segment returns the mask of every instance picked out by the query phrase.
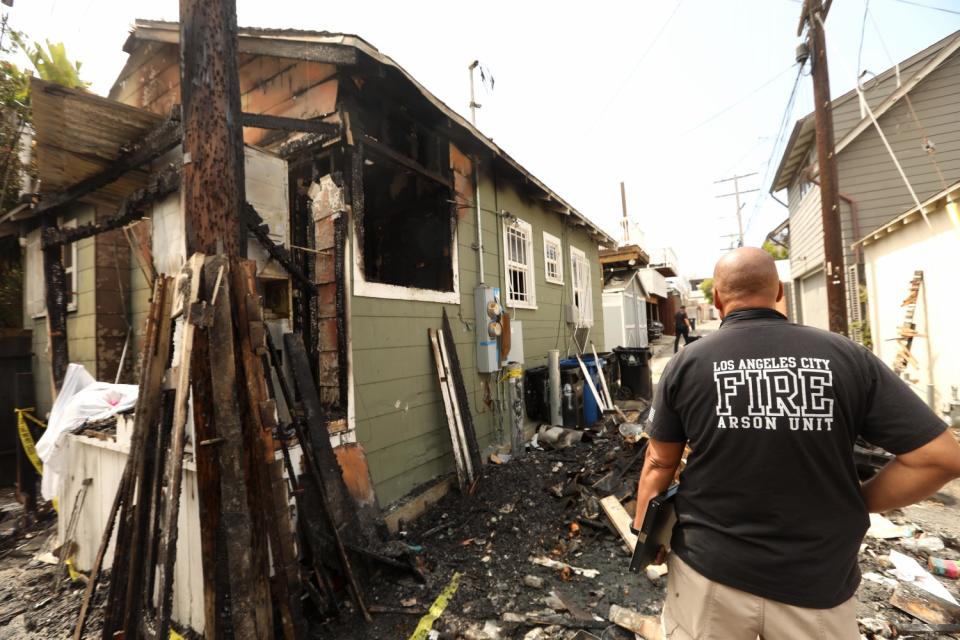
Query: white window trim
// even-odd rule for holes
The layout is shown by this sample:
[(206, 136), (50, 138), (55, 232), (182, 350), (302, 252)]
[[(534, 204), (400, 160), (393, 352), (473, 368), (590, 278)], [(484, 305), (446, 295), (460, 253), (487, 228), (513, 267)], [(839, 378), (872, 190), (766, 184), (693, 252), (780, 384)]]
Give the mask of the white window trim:
[(459, 277), (458, 237), (458, 230), (456, 225), (452, 225), (451, 241), (452, 245), (451, 258), (453, 291), (441, 291), (366, 281), (363, 266), (363, 257), (359, 248), (356, 230), (352, 231), (353, 273), (353, 290), (355, 296), (384, 299), (391, 299), (456, 304), (460, 304)]
[[(32, 285), (30, 291), (24, 291), (26, 297), (33, 293), (32, 287), (36, 286), (40, 288), (39, 310), (31, 313), (32, 309), (27, 309), (28, 315), (33, 319), (45, 318), (47, 314), (46, 303), (46, 284), (43, 264), (42, 229), (38, 228), (26, 236), (28, 253), (35, 250), (36, 254), (32, 260), (30, 255), (25, 256), (25, 263), (28, 269), (36, 269), (40, 274), (26, 274), (25, 285), (26, 289), (26, 279), (33, 278), (39, 278), (38, 284)], [(66, 312), (77, 312), (79, 294), (77, 290), (79, 282), (78, 275), (78, 241), (67, 244), (71, 253), (71, 267), (65, 269), (66, 286), (71, 290), (71, 302), (67, 304)], [(67, 221), (61, 221), (58, 225), (62, 228), (77, 228), (77, 221), (75, 218)], [(27, 300), (27, 307), (37, 304), (37, 300)]]
[[(510, 308), (537, 309), (535, 273), (535, 260), (533, 250), (533, 241), (532, 226), (527, 222), (519, 219), (515, 219), (511, 222), (504, 221), (503, 228), (503, 257), (506, 280), (506, 294), (504, 299), (506, 306)], [(527, 281), (529, 288), (527, 295), (527, 300), (520, 301), (511, 299), (510, 278), (511, 261), (509, 259), (508, 243), (509, 239), (509, 228), (518, 228), (524, 231), (526, 235), (526, 254), (528, 261), (524, 267), (527, 273)], [(513, 263), (518, 266), (521, 263)]]
[[(544, 272), (546, 282), (561, 285), (564, 283), (563, 277), (564, 275), (563, 262), (563, 248), (561, 240), (557, 237), (545, 231), (543, 232), (544, 258)], [(550, 244), (555, 245), (557, 254), (556, 267), (557, 277), (552, 277), (549, 272), (549, 266), (550, 262), (547, 257), (548, 253), (547, 249)]]
[(576, 327), (592, 327), (594, 323), (592, 287), (592, 279), (590, 265), (585, 252), (571, 245), (570, 250), (571, 278), (571, 300), (573, 304), (576, 296), (578, 275), (578, 270), (577, 259), (582, 260), (583, 266), (585, 270), (585, 277), (580, 278), (582, 284), (581, 289), (583, 294), (580, 298), (586, 298), (588, 303), (585, 308), (581, 308), (577, 304), (579, 321)]
[[(67, 312), (72, 312), (77, 310), (78, 306), (79, 289), (78, 268), (78, 259), (79, 255), (78, 248), (78, 241), (67, 244), (71, 253), (71, 268), (65, 268), (65, 283), (71, 294), (71, 301), (67, 306)], [(77, 228), (77, 223), (76, 217), (61, 224), (61, 228)]]

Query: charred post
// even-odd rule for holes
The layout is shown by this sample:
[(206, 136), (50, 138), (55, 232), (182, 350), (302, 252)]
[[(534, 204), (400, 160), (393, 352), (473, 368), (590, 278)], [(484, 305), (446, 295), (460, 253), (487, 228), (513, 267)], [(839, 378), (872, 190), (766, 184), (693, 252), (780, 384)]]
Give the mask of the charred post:
[(216, 254), (220, 245), (225, 255), (244, 257), (246, 252), (246, 230), (240, 219), (245, 201), (244, 166), (239, 81), (237, 65), (237, 29), (235, 0), (180, 0), (181, 94), (183, 117), (183, 148), (184, 162), (182, 186), (188, 256), (196, 252)]
[[(66, 276), (61, 247), (56, 244), (43, 249), (44, 278), (46, 285), (46, 302), (48, 337), (50, 346), (51, 370), (54, 396), (60, 391), (69, 362), (69, 354), (66, 316), (69, 297), (73, 293), (67, 291)], [(46, 246), (46, 239), (53, 237), (57, 230), (57, 226), (53, 216), (49, 215), (44, 218), (42, 235)]]

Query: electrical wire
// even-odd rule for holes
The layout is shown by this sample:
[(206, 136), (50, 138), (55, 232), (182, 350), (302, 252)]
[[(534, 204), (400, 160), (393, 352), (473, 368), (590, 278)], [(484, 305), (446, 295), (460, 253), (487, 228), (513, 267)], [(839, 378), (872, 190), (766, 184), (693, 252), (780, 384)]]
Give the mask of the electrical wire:
[(689, 134), (709, 123), (745, 102), (754, 95), (758, 93), (773, 83), (795, 66), (795, 63), (791, 65), (779, 72), (759, 86), (754, 89), (734, 102), (723, 108), (699, 123), (681, 133), (681, 137)]
[(624, 89), (638, 70), (643, 62), (653, 49), (662, 36), (682, 5), (683, 0), (678, 0), (672, 11), (663, 23), (651, 41), (619, 85), (614, 94), (599, 112), (600, 115), (606, 112), (619, 98)]
[(869, 6), (870, 0), (864, 0), (864, 10), (861, 27), (860, 39), (858, 48), (857, 65), (857, 73), (859, 77), (862, 70), (862, 63), (861, 65), (863, 47), (865, 36), (865, 31), (868, 15), (869, 17)]
[(803, 73), (804, 65), (798, 65), (797, 74), (781, 119), (771, 152), (765, 164), (763, 178), (761, 182), (761, 194), (755, 202), (753, 209), (748, 217), (744, 230), (744, 234), (748, 233), (753, 220), (766, 198), (767, 191), (766, 187), (773, 161), (779, 150), (794, 109), (798, 90)]
[(945, 8), (936, 6), (930, 5), (925, 4), (911, 0), (894, 0), (894, 1), (909, 5), (915, 6), (932, 10), (938, 11), (955, 15), (960, 15), (960, 11)]

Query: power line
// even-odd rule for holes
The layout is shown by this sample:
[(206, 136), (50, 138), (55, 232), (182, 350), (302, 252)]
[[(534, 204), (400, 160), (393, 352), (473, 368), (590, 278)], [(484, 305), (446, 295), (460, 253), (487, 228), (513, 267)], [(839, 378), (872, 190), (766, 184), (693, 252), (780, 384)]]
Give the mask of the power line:
[(869, 17), (869, 6), (870, 0), (864, 0), (864, 11), (862, 21), (860, 39), (858, 50), (857, 65), (857, 71), (858, 77), (862, 70), (862, 66), (861, 62), (863, 47), (865, 36), (865, 31), (868, 15)]
[(960, 11), (945, 8), (936, 6), (930, 5), (925, 4), (911, 0), (894, 0), (894, 1), (910, 5), (928, 9), (938, 11), (955, 15), (960, 15)]
[(645, 59), (649, 54), (662, 36), (677, 13), (683, 1), (684, 0), (678, 0), (672, 11), (663, 23), (658, 31), (647, 47), (635, 63), (629, 73), (626, 75), (614, 94), (601, 110), (600, 114), (605, 113), (609, 108), (620, 96), (623, 90), (638, 70)]
[(767, 183), (774, 158), (780, 149), (780, 143), (783, 138), (791, 116), (792, 115), (803, 69), (802, 63), (798, 68), (797, 74), (781, 119), (777, 134), (769, 157), (765, 165), (763, 178), (760, 184), (762, 190), (761, 194), (757, 199), (747, 221), (745, 233), (748, 233), (752, 222), (761, 205), (765, 200), (767, 192)]
[(728, 112), (746, 101), (751, 97), (765, 88), (777, 80), (796, 65), (791, 65), (779, 72), (759, 86), (729, 105), (720, 110), (699, 123), (680, 134), (682, 136), (689, 134)]

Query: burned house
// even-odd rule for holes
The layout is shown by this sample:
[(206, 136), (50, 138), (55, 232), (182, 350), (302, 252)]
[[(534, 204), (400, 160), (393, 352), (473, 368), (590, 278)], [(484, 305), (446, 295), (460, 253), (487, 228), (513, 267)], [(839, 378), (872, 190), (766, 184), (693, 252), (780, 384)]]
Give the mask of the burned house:
[[(600, 247), (612, 239), (374, 47), (357, 36), (289, 30), (240, 29), (238, 61), (246, 154), (248, 256), (257, 262), (257, 283), (273, 342), (282, 348), (281, 334), (292, 330), (302, 336), (317, 380), (329, 432), (342, 466), (358, 467), (373, 480), (369, 498), (384, 507), (453, 470), (451, 444), (426, 330), (439, 326), (442, 309), (450, 316), (480, 449), (508, 441), (505, 392), (498, 371), (508, 358), (530, 366), (545, 363), (547, 349), (577, 350), (602, 341)], [(136, 382), (151, 280), (158, 273), (173, 273), (187, 261), (177, 171), (184, 162), (175, 132), (180, 88), (179, 27), (176, 23), (137, 21), (124, 48), (129, 57), (107, 99), (38, 82), (35, 90), (36, 160), (41, 178), (37, 205), (17, 212), (6, 222), (18, 222), (26, 254), (26, 325), (33, 330), (35, 399), (41, 413), (49, 407), (51, 383), (68, 361), (82, 363), (99, 380)], [(494, 298), (510, 316), (511, 353), (500, 353), (503, 342), (488, 337), (486, 320), (477, 321), (476, 293)], [(66, 314), (50, 314), (42, 250), (62, 246)], [(130, 169), (63, 206), (73, 189), (125, 161)], [(40, 221), (46, 203), (61, 202), (56, 227), (43, 232)]]

